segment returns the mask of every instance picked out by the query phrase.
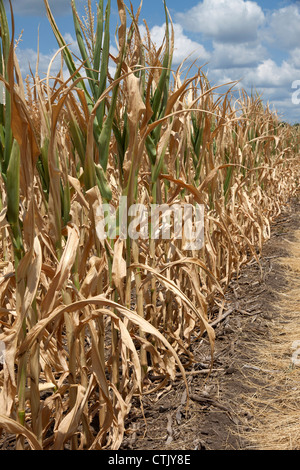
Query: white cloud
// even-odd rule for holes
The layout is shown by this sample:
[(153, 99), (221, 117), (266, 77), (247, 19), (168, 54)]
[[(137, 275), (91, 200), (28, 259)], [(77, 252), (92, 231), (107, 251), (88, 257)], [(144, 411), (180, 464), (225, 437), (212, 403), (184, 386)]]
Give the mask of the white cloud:
[[(189, 62), (198, 59), (197, 64), (202, 65), (208, 61), (208, 78), (212, 86), (227, 83), (231, 81), (242, 80), (234, 89), (244, 87), (249, 94), (253, 88), (263, 93), (264, 102), (268, 101), (286, 115), (286, 120), (300, 121), (299, 107), (292, 104), (291, 96), (293, 91), (291, 87), (294, 80), (300, 80), (300, 9), (295, 4), (269, 12), (265, 15), (258, 2), (242, 0), (199, 0), (194, 2), (195, 6), (187, 11), (174, 15), (175, 47), (173, 61), (175, 67), (190, 55)], [(24, 15), (41, 15), (45, 12), (43, 0), (12, 0), (15, 12)], [(22, 42), (16, 51), (24, 77), (29, 71), (28, 62), (34, 72), (38, 53), (32, 49), (21, 49)], [(70, 0), (48, 0), (55, 15), (63, 14), (69, 11)], [(165, 24), (153, 26), (150, 32), (152, 40), (158, 47), (162, 44), (165, 33)], [(40, 53), (40, 76), (47, 72), (48, 66), (56, 50)], [(80, 57), (77, 41), (70, 33), (65, 33), (64, 38), (75, 55)], [(52, 76), (58, 73), (61, 64), (59, 54), (52, 67), (51, 72)], [(118, 54), (116, 47), (112, 44), (111, 49), (114, 56)], [(111, 61), (110, 72), (114, 76), (115, 66)], [(201, 38), (210, 39), (210, 43), (203, 45)], [(146, 33), (145, 27), (141, 25), (141, 35)], [(68, 78), (68, 72), (64, 66), (64, 76)], [(75, 0), (78, 5), (84, 0)], [(277, 52), (280, 48), (280, 60)]]
[(219, 42), (225, 42), (230, 43), (255, 41), (257, 38), (258, 28), (263, 25), (265, 18), (264, 14), (260, 6), (256, 2), (240, 0), (204, 0), (184, 13), (177, 13), (175, 16), (177, 21), (187, 30), (197, 33), (201, 33)]
[[(17, 57), (19, 62), (20, 69), (24, 78), (30, 72), (29, 65), (34, 74), (35, 72), (38, 55), (37, 54), (37, 50), (30, 48), (23, 49), (19, 46), (16, 50)], [(47, 53), (41, 52), (39, 54), (39, 66), (38, 68), (41, 79), (47, 73), (50, 62), (51, 62), (58, 50), (58, 46), (57, 49), (52, 50)], [(79, 67), (80, 63), (75, 57), (80, 57), (80, 51), (77, 42), (69, 32), (66, 32), (63, 37), (71, 52), (74, 54), (73, 59), (77, 67)], [(51, 66), (50, 74), (53, 76), (57, 75), (61, 68), (61, 53), (58, 53)], [(64, 78), (68, 78), (70, 75), (64, 62), (63, 67)], [(81, 71), (82, 75), (83, 73), (82, 69)]]
[(277, 96), (280, 94), (282, 96), (290, 92), (293, 81), (300, 79), (300, 69), (298, 69), (291, 63), (285, 60), (279, 65), (272, 59), (269, 58), (264, 60), (255, 67), (248, 67), (221, 69), (211, 69), (209, 73), (211, 81), (220, 83), (224, 82), (224, 77), (229, 77), (235, 80), (241, 80), (242, 86), (247, 89), (256, 88), (265, 89), (267, 93), (271, 94), (276, 92)]
[[(183, 28), (180, 24), (174, 23), (174, 34), (175, 38), (174, 47), (173, 64), (179, 64), (185, 59), (189, 56), (189, 60), (192, 61), (198, 58), (201, 66), (205, 62), (210, 58), (210, 54), (206, 51), (203, 45), (192, 40), (188, 36), (183, 33)], [(162, 44), (165, 34), (165, 24), (161, 26), (154, 26), (150, 31), (152, 42), (158, 47)], [(145, 26), (141, 25), (140, 28), (142, 38), (146, 32)]]
[(220, 68), (225, 69), (230, 68), (253, 67), (257, 66), (259, 62), (266, 58), (267, 50), (260, 44), (254, 46), (248, 43), (236, 44), (232, 44), (214, 43), (214, 48), (212, 64), (213, 64), (215, 68)]
[[(260, 94), (264, 103), (270, 103), (270, 108), (277, 110), (281, 119), (291, 122), (300, 122), (300, 107), (295, 105), (292, 100), (292, 95), (295, 90), (292, 87), (292, 83), (296, 80), (300, 80), (300, 68), (297, 68), (292, 62), (285, 60), (278, 64), (273, 59), (265, 59), (255, 67), (248, 67), (221, 69), (210, 69), (208, 73), (208, 77), (212, 85), (219, 85), (229, 83), (230, 81), (241, 80), (234, 88), (235, 91), (243, 87), (249, 95), (256, 90)], [(217, 90), (218, 93), (228, 89), (228, 86)]]
[[(16, 53), (23, 78), (29, 73), (29, 65), (33, 73), (35, 73), (37, 60), (38, 56), (37, 51), (29, 48), (23, 49), (17, 48)], [(39, 53), (39, 74), (41, 79), (45, 73), (47, 73), (50, 61), (51, 61), (56, 51), (52, 51), (54, 52), (50, 54)], [(59, 72), (61, 65), (61, 58), (60, 53), (54, 61), (51, 70), (51, 76), (55, 75)]]
[(298, 47), (294, 49), (290, 52), (290, 60), (291, 62), (295, 67), (300, 68), (300, 47)]
[(290, 6), (274, 11), (271, 16), (270, 23), (270, 29), (272, 37), (277, 40), (277, 46), (280, 48), (294, 48), (299, 45), (300, 29), (300, 12), (299, 8), (295, 5), (290, 5)]
[(240, 80), (235, 89), (242, 87), (250, 94), (254, 90), (260, 93), (264, 102), (270, 102), (270, 108), (275, 108), (283, 119), (292, 122), (300, 122), (300, 107), (293, 104), (292, 99), (293, 90), (292, 83), (296, 80), (300, 80), (300, 6), (298, 2), (283, 8), (274, 7), (271, 11), (264, 13), (258, 2), (241, 0), (203, 0), (186, 12), (175, 15), (176, 21), (182, 25), (185, 34), (190, 31), (195, 39), (197, 33), (206, 39), (210, 39), (213, 50), (209, 63), (208, 78), (213, 86), (227, 83), (231, 81)]
[[(30, 74), (30, 68), (35, 75), (37, 59), (37, 51), (30, 48), (23, 49), (19, 47), (16, 50), (17, 56), (22, 76), (24, 77), (28, 74)], [(44, 78), (46, 76), (50, 62), (58, 50), (57, 48), (48, 53), (44, 53), (40, 52), (39, 57), (39, 65), (38, 69), (40, 78)], [(72, 54), (74, 54), (73, 59), (76, 67), (79, 67), (81, 63), (80, 58), (81, 57), (79, 48), (77, 42), (70, 33), (64, 33), (64, 38)], [(52, 77), (57, 75), (61, 68), (61, 54), (58, 54), (52, 64), (50, 73)], [(112, 77), (115, 75), (116, 67), (114, 63), (110, 60), (109, 67), (109, 72)], [(63, 73), (64, 79), (70, 78), (70, 74), (64, 62), (63, 67)], [(117, 49), (112, 46), (111, 50), (114, 55), (118, 55)], [(87, 76), (83, 68), (81, 68), (80, 73), (83, 76)], [(76, 60), (78, 56), (79, 60)]]
[(292, 82), (298, 78), (300, 74), (300, 70), (297, 70), (294, 65), (284, 60), (281, 65), (277, 65), (275, 61), (271, 59), (267, 59), (262, 62), (257, 68), (252, 70), (247, 76), (247, 83), (249, 84), (253, 83), (257, 86), (266, 88), (273, 87), (284, 87), (290, 89)]
[(80, 52), (78, 44), (76, 39), (74, 39), (72, 35), (68, 32), (66, 33), (65, 33), (63, 37), (71, 52), (77, 56), (78, 57), (80, 57)]

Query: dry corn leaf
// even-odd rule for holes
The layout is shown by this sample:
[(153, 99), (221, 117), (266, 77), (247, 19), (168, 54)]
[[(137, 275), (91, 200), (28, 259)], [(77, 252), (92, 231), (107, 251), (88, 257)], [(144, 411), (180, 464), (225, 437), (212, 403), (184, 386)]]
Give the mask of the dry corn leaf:
[(63, 287), (68, 277), (75, 260), (76, 255), (76, 251), (79, 243), (79, 232), (78, 228), (74, 225), (68, 227), (68, 237), (67, 242), (65, 247), (60, 261), (57, 267), (56, 272), (54, 277), (49, 285), (48, 290), (41, 304), (41, 317), (45, 316), (52, 308), (55, 302), (57, 292)]
[(89, 397), (92, 386), (93, 386), (94, 378), (92, 375), (88, 386), (86, 390), (82, 385), (72, 385), (72, 387), (76, 387), (77, 391), (75, 404), (71, 410), (61, 421), (55, 434), (55, 438), (53, 450), (63, 450), (63, 444), (77, 431), (84, 408), (87, 401)]
[[(211, 349), (212, 355), (213, 357), (214, 348), (215, 334), (213, 329), (206, 320), (203, 316), (202, 312), (201, 312), (193, 305), (189, 299), (176, 285), (173, 281), (169, 279), (162, 275), (156, 270), (147, 265), (144, 265), (135, 263), (130, 266), (133, 268), (139, 268), (148, 271), (154, 275), (165, 285), (167, 289), (170, 289), (173, 293), (181, 298), (185, 302), (188, 307), (192, 309), (192, 310), (201, 321), (203, 326), (204, 330), (206, 330), (209, 338)], [(143, 281), (143, 285), (148, 279)]]
[(25, 427), (18, 423), (14, 420), (8, 417), (1, 414), (0, 415), (0, 427), (5, 429), (7, 433), (26, 436), (25, 437), (27, 438), (32, 450), (43, 450), (41, 445), (40, 444), (37, 440), (34, 434)]
[(124, 304), (125, 298), (124, 300), (125, 281), (127, 273), (126, 262), (123, 256), (124, 241), (118, 238), (114, 245), (114, 249), (112, 269), (112, 279), (116, 287), (121, 300), (121, 303)]

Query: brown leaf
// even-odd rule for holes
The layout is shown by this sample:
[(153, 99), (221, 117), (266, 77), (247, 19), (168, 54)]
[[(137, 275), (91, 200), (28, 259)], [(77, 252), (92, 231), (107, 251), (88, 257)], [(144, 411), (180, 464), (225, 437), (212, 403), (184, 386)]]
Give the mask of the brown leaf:
[(5, 429), (8, 433), (25, 436), (27, 438), (32, 450), (43, 450), (40, 444), (37, 440), (33, 433), (31, 432), (25, 427), (8, 417), (0, 414), (0, 428), (1, 428)]
[(76, 401), (74, 406), (71, 410), (63, 419), (59, 425), (56, 433), (53, 450), (63, 450), (63, 444), (77, 431), (81, 416), (86, 403), (89, 397), (94, 382), (94, 378), (92, 375), (89, 384), (86, 390), (82, 385), (72, 385), (77, 388), (77, 392)]
[(68, 227), (68, 238), (63, 254), (59, 263), (57, 267), (55, 275), (50, 284), (47, 293), (44, 298), (41, 305), (41, 313), (42, 317), (46, 315), (52, 308), (55, 302), (56, 294), (63, 286), (68, 277), (75, 260), (77, 248), (79, 243), (79, 232), (78, 228), (74, 225)]
[(123, 253), (124, 241), (119, 238), (115, 242), (113, 259), (112, 270), (112, 279), (117, 289), (121, 299), (121, 303), (124, 304), (124, 291), (125, 287), (124, 282), (127, 274), (126, 263), (125, 259), (123, 257)]

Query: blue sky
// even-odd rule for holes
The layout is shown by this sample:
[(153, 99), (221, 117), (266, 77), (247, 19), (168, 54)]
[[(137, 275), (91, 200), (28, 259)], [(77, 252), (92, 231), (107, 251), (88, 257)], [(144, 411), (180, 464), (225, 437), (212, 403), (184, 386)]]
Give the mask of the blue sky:
[[(300, 121), (300, 105), (292, 102), (293, 82), (300, 79), (300, 1), (280, 0), (247, 1), (243, 0), (166, 0), (174, 24), (175, 32), (175, 51), (173, 65), (175, 69), (182, 60), (190, 54), (192, 59), (198, 57), (198, 66), (208, 63), (205, 68), (211, 85), (222, 84), (230, 81), (241, 80), (238, 86), (244, 88), (249, 92), (254, 88), (262, 94), (264, 100), (277, 110), (281, 118), (292, 123)], [(15, 15), (16, 37), (23, 31), (22, 39), (17, 50), (17, 54), (23, 74), (28, 73), (28, 63), (35, 69), (38, 29), (40, 36), (40, 73), (46, 71), (49, 61), (58, 47), (46, 17), (43, 0), (12, 0)], [(162, 0), (144, 0), (140, 19), (148, 22), (154, 42), (161, 43), (164, 33), (164, 12)], [(75, 52), (76, 50), (74, 30), (69, 0), (48, 0), (60, 30)], [(112, 0), (112, 22), (115, 26), (118, 20), (117, 1)], [(76, 4), (82, 11), (86, 0), (76, 0)], [(131, 0), (136, 12), (141, 0)], [(125, 0), (126, 5), (130, 5), (129, 0)]]

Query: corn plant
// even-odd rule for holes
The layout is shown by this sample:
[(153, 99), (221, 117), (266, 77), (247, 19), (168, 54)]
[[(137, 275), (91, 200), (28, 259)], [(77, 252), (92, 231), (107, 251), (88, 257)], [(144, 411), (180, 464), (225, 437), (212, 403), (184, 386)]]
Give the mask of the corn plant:
[[(15, 52), (13, 13), (11, 29), (8, 24), (4, 4), (0, 1), (1, 43), (0, 78), (5, 87), (5, 103), (0, 106), (0, 251), (2, 259), (0, 263), (0, 339), (6, 346), (5, 362), (0, 372), (0, 430), (16, 436), (16, 449), (119, 449), (126, 430), (126, 419), (137, 396), (142, 403), (144, 394), (154, 394), (180, 374), (189, 394), (185, 371), (194, 365), (193, 346), (205, 334), (210, 342), (212, 365), (215, 337), (212, 322), (221, 320), (225, 304), (224, 295), (233, 275), (238, 276), (243, 265), (254, 259), (258, 262), (263, 244), (270, 235), (270, 222), (280, 213), (281, 205), (299, 189), (299, 131), (289, 125), (283, 126), (257, 95), (249, 96), (243, 90), (237, 100), (230, 84), (227, 92), (217, 97), (218, 87), (211, 86), (201, 67), (193, 76), (183, 76), (182, 66), (172, 69), (174, 33), (166, 2), (164, 6), (166, 28), (164, 42), (157, 49), (152, 42), (148, 27), (146, 37), (141, 37), (139, 26), (141, 6), (136, 13), (121, 0), (117, 2), (120, 21), (117, 57), (110, 53), (110, 29), (111, 1), (99, 0), (95, 15), (90, 0), (86, 6), (86, 16), (81, 19), (74, 0), (72, 6), (75, 32), (81, 58), (74, 58), (57, 26), (47, 0), (45, 7), (58, 47), (44, 78), (40, 78), (39, 59), (30, 81), (22, 78)], [(178, 239), (172, 230), (168, 239), (154, 237), (154, 230), (163, 227), (162, 215), (156, 228), (148, 216), (143, 222), (150, 229), (146, 238), (121, 238), (121, 224), (125, 215), (128, 230), (132, 221), (128, 209), (135, 203), (149, 207), (154, 203), (164, 204), (170, 213), (173, 202), (179, 206), (203, 204), (205, 211), (203, 248), (186, 250), (184, 237)], [(116, 211), (116, 231), (103, 238), (99, 236), (100, 211), (108, 201)], [(59, 55), (63, 58), (60, 72), (54, 77), (51, 72), (54, 59)], [(115, 74), (111, 77), (110, 61), (114, 62)], [(126, 196), (128, 208), (119, 204)], [(63, 78), (66, 65), (70, 78)]]

